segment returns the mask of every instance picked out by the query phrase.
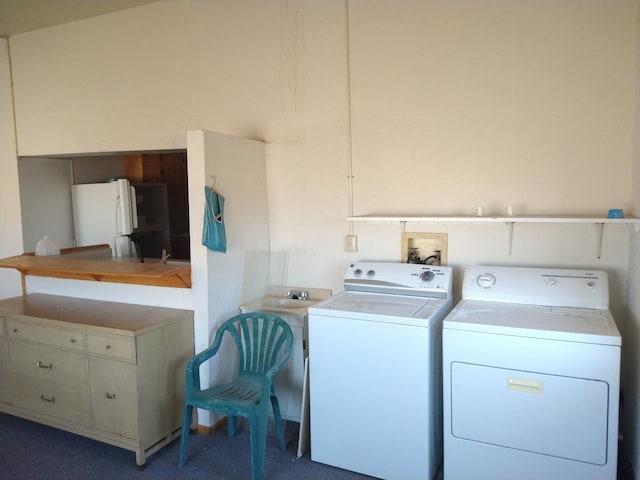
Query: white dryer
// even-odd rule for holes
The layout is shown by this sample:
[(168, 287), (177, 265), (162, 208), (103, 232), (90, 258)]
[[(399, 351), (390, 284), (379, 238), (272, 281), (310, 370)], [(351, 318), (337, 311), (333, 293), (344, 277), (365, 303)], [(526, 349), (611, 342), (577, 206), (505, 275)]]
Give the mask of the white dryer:
[(474, 266), (466, 270), (463, 282), (462, 299), (443, 322), (444, 480), (616, 480), (617, 454), (621, 337), (609, 309), (608, 276), (601, 271), (510, 267)]
[(450, 267), (415, 264), (364, 262), (349, 265), (344, 280), (345, 291), (309, 308), (309, 336), (311, 455), (312, 460), (387, 480), (431, 480), (440, 466), (442, 455), (442, 415), (441, 338), (442, 320), (452, 308), (451, 292), (452, 272)]

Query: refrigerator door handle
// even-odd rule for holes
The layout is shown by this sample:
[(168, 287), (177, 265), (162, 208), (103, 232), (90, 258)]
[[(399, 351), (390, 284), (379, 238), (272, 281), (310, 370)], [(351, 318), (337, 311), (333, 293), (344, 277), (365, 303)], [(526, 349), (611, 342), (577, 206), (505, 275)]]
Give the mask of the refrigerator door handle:
[(137, 198), (135, 188), (132, 186), (130, 186), (130, 195), (131, 203), (130, 201), (131, 209), (132, 221), (133, 229), (137, 229), (139, 225), (138, 225), (137, 202)]
[(122, 235), (122, 229), (123, 231), (122, 224), (123, 220), (122, 219), (122, 213), (121, 198), (119, 193), (116, 198), (116, 226), (116, 235)]
[[(118, 179), (118, 207), (117, 211), (120, 215), (120, 221), (118, 224), (118, 233), (121, 235), (127, 235), (133, 233), (133, 220), (132, 212), (133, 210), (132, 203), (135, 202), (135, 195), (132, 200), (131, 195), (133, 189), (130, 185), (129, 181), (125, 179)], [(116, 214), (116, 219), (119, 217)]]

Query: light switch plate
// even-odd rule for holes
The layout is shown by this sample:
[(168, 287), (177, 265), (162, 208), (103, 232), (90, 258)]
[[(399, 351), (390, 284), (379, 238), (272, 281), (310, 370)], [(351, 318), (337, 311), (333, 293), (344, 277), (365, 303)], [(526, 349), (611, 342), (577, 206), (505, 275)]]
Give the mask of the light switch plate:
[(347, 235), (345, 238), (345, 251), (348, 252), (357, 252), (358, 250), (358, 239), (356, 235)]

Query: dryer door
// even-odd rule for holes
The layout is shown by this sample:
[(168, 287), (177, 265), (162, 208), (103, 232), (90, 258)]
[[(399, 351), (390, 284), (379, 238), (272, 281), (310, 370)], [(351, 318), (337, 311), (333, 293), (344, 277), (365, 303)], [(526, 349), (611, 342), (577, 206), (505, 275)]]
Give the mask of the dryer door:
[(600, 381), (519, 371), (465, 363), (453, 362), (451, 366), (451, 423), (452, 435), (459, 438), (604, 466), (607, 461), (607, 420), (609, 388), (606, 382)]

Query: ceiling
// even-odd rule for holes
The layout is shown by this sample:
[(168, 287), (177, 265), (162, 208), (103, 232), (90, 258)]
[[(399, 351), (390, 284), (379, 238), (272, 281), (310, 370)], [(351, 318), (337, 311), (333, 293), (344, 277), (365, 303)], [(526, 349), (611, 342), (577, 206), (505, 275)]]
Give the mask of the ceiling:
[(88, 18), (153, 2), (158, 0), (0, 0), (0, 37), (7, 37), (20, 33)]

